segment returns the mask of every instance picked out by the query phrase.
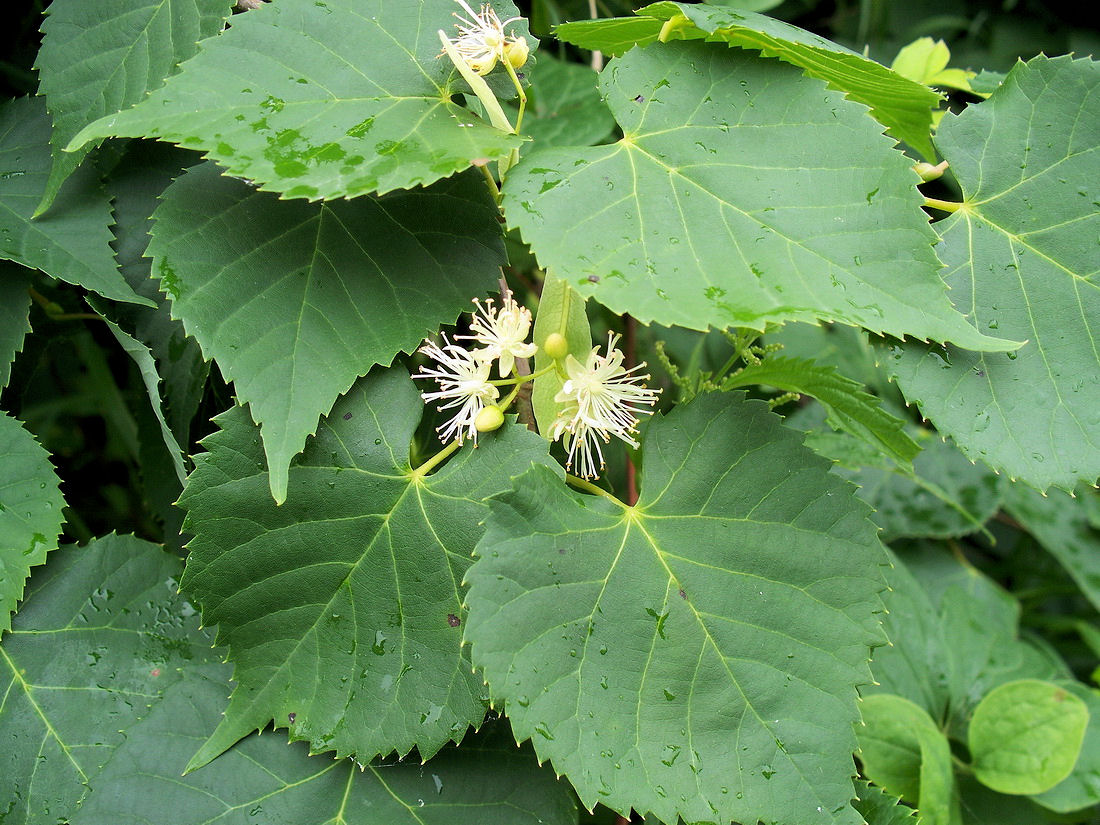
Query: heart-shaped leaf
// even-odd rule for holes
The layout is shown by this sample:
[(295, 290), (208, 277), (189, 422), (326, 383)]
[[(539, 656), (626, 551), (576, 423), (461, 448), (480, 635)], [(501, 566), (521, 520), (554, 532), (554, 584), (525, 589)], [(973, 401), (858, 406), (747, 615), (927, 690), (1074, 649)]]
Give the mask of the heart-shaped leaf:
[(958, 306), (967, 308), (977, 329), (1029, 342), (1014, 353), (981, 354), (915, 344), (896, 347), (892, 366), (901, 389), (941, 431), (950, 434), (966, 455), (1045, 491), (1051, 485), (1070, 490), (1081, 480), (1092, 484), (1100, 474), (1100, 364), (1096, 343), (1100, 313), (1100, 272), (1096, 258), (1096, 241), (1100, 228), (1100, 120), (1092, 116), (1100, 104), (1100, 63), (1086, 59), (1039, 57), (1013, 68), (1004, 84), (987, 100), (943, 121), (937, 135), (937, 145), (949, 161), (965, 196), (960, 210), (936, 225), (943, 239), (938, 250), (948, 267), (945, 276)]
[(532, 739), (538, 754), (570, 779), (586, 807), (599, 802), (620, 811), (652, 812), (662, 820), (852, 824), (863, 821), (851, 807), (856, 685), (869, 681), (867, 647), (880, 641), (877, 617), (885, 556), (854, 488), (828, 472), (829, 463), (813, 454), (761, 403), (730, 393), (703, 395), (649, 424), (643, 444), (644, 472), (640, 501), (633, 507), (571, 492), (545, 467), (534, 467), (494, 500), (478, 559), (470, 570), (468, 638), (496, 700), (503, 700), (517, 736)]
[(911, 162), (895, 149), (863, 107), (795, 69), (741, 50), (727, 50), (696, 42), (632, 50), (601, 73), (601, 89), (626, 135), (614, 144), (586, 149), (553, 149), (532, 152), (507, 176), (503, 204), (510, 224), (519, 228), (543, 265), (570, 278), (578, 290), (614, 310), (643, 320), (694, 328), (744, 326), (762, 330), (766, 323), (794, 320), (837, 320), (893, 335), (949, 340), (974, 348), (1003, 348), (1008, 345), (982, 336), (953, 309), (945, 293)]
[[(131, 109), (99, 119), (78, 133), (68, 148), (109, 136), (150, 136), (202, 151), (233, 173), (292, 198), (331, 199), (426, 185), (469, 167), (473, 162), (507, 157), (522, 139), (487, 124), (450, 98), (464, 89), (454, 65), (440, 55), (439, 29), (455, 36), (453, 0), (281, 0), (235, 18), (232, 26), (220, 35), (203, 41), (197, 55), (163, 86)], [(510, 0), (493, 0), (502, 21), (518, 14)], [(507, 34), (527, 35), (525, 22), (509, 24)]]
[(219, 367), (262, 428), (272, 493), (279, 502), (286, 496), (287, 466), (335, 400), (375, 364), (389, 364), (399, 351), (411, 351), (428, 335), (470, 307), (470, 299), (494, 289), (504, 256), (496, 210), (478, 174), (461, 175), (426, 189), (320, 204), (281, 200), (220, 174), (213, 163), (191, 169), (168, 189), (155, 215), (156, 224), (148, 252), (163, 290), (172, 299), (172, 312)]
[(216, 418), (221, 431), (206, 439), (180, 503), (189, 512), (184, 526), (194, 533), (184, 584), (202, 605), (205, 623), (219, 625), (219, 641), (229, 646), (237, 686), (222, 723), (191, 763), (196, 768), (272, 720), (316, 749), (355, 755), (360, 762), (417, 747), (423, 760), (480, 723), (485, 713), (482, 684), (460, 649), (463, 593), (459, 585), (488, 510), (481, 499), (508, 487), (510, 479), (536, 461), (549, 462), (544, 441), (521, 427), (509, 426), (464, 449), (438, 471), (425, 477), (409, 467), (409, 444), (424, 406), (407, 373), (398, 367), (364, 378), (336, 406), (291, 471), (288, 501), (279, 507), (265, 493), (268, 482), (257, 430), (241, 407)]

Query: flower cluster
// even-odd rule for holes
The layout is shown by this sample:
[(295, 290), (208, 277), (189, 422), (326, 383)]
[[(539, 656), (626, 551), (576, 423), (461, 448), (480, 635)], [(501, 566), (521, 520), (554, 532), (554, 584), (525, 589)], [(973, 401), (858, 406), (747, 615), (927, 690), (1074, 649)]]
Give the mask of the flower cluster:
[(474, 12), (464, 0), (456, 0), (470, 17), (463, 17), (457, 14), (459, 36), (451, 41), (457, 51), (475, 73), (483, 76), (491, 72), (498, 60), (502, 63), (507, 63), (515, 70), (525, 64), (530, 49), (523, 37), (505, 34), (504, 27), (520, 19), (515, 16), (502, 22), (490, 4), (483, 3), (479, 14)]
[[(515, 362), (533, 357), (538, 348), (526, 340), (531, 329), (531, 313), (506, 293), (498, 308), (490, 298), (483, 303), (475, 298), (469, 335), (456, 336), (456, 340), (470, 340), (477, 346), (470, 350), (442, 336), (442, 346), (428, 339), (419, 351), (436, 363), (424, 368), (413, 377), (434, 380), (439, 389), (421, 394), (425, 401), (438, 401), (440, 410), (454, 410), (452, 417), (437, 429), (443, 442), (471, 440), (476, 443), (478, 433), (493, 430), (503, 424), (503, 411), (515, 396), (519, 384), (555, 370), (564, 381), (554, 398), (559, 410), (546, 435), (552, 441), (562, 439), (566, 446), (568, 468), (584, 478), (597, 478), (605, 463), (601, 444), (608, 444), (613, 436), (635, 448), (639, 414), (650, 414), (659, 394), (640, 383), (651, 376), (638, 373), (646, 364), (624, 369), (624, 354), (616, 348), (619, 337), (609, 333), (605, 355), (594, 347), (583, 364), (567, 352), (567, 344), (560, 334), (550, 334), (544, 343), (544, 351), (555, 363), (534, 374), (519, 375)], [(513, 386), (512, 392), (501, 402), (500, 386)], [(490, 379), (494, 363), (498, 365), (499, 380)]]
[(640, 381), (650, 379), (649, 374), (640, 375), (635, 372), (645, 367), (644, 362), (628, 369), (623, 368), (624, 354), (615, 347), (619, 337), (609, 332), (606, 355), (600, 355), (598, 346), (592, 350), (583, 366), (570, 354), (565, 360), (566, 380), (554, 400), (562, 406), (548, 436), (553, 440), (564, 437), (568, 450), (567, 467), (585, 478), (596, 478), (605, 465), (600, 441), (607, 444), (613, 436), (636, 448), (637, 415), (652, 413), (651, 406), (657, 401), (657, 392), (642, 385)]
[(516, 303), (509, 292), (503, 298), (500, 308), (496, 308), (492, 299), (486, 300), (484, 305), (475, 298), (476, 311), (471, 322), (472, 335), (455, 337), (475, 341), (481, 348), (470, 350), (456, 343), (449, 342), (444, 334), (442, 347), (428, 339), (419, 351), (436, 362), (439, 366), (426, 367), (413, 377), (435, 380), (440, 390), (421, 394), (425, 401), (447, 401), (439, 405), (439, 410), (458, 409), (452, 418), (437, 429), (443, 442), (457, 440), (460, 444), (467, 438), (476, 442), (478, 431), (477, 423), (479, 414), (499, 399), (499, 389), (489, 381), (494, 360), (499, 363), (499, 373), (502, 378), (512, 373), (517, 358), (525, 359), (534, 355), (537, 346), (525, 342), (531, 327), (531, 312)]

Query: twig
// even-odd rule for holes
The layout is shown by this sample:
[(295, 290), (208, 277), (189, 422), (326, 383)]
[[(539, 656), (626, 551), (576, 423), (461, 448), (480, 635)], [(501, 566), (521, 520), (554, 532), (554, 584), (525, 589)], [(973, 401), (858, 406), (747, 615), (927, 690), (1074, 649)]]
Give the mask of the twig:
[[(596, 50), (592, 52), (591, 62), (591, 66), (595, 71), (600, 72), (604, 64), (602, 51)], [(598, 13), (596, 5), (596, 0), (589, 0), (589, 6), (590, 16), (593, 20), (598, 18)]]

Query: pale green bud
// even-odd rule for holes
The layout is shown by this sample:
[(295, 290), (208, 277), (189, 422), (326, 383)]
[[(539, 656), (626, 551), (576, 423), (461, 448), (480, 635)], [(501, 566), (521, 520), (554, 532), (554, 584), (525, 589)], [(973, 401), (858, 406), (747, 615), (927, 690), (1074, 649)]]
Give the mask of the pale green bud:
[(478, 413), (474, 423), (475, 429), (479, 432), (491, 432), (501, 427), (504, 422), (504, 415), (500, 408), (496, 406), (487, 406)]
[(565, 338), (559, 333), (555, 332), (548, 335), (542, 346), (543, 351), (546, 355), (555, 360), (561, 360), (565, 358), (568, 353), (568, 343)]

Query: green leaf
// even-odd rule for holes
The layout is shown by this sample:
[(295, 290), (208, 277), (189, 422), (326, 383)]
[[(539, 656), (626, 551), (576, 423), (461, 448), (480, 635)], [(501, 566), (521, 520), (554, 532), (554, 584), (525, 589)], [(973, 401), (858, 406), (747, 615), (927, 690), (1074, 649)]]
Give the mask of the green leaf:
[(999, 685), (1021, 678), (1058, 678), (1066, 675), (1058, 670), (1030, 644), (1020, 638), (1018, 627), (1021, 607), (1016, 600), (991, 580), (972, 568), (959, 568), (958, 581), (945, 588), (940, 601), (940, 619), (945, 647), (933, 655), (943, 656), (947, 663), (950, 700), (948, 721), (953, 735), (961, 739), (975, 707), (989, 691)]
[(645, 432), (643, 490), (635, 508), (571, 492), (547, 468), (535, 467), (515, 481), (515, 490), (498, 495), (470, 572), (466, 637), (497, 701), (502, 700), (518, 738), (531, 738), (539, 755), (571, 780), (583, 804), (652, 813), (664, 821), (757, 821), (788, 823), (858, 823), (860, 818), (850, 806), (855, 686), (868, 681), (868, 646), (877, 643), (882, 549), (851, 487), (827, 471), (829, 464), (802, 447), (800, 435), (783, 427), (764, 403), (732, 393), (703, 395), (652, 421)]
[(906, 537), (953, 538), (978, 531), (999, 510), (1005, 485), (1003, 479), (981, 465), (974, 465), (951, 443), (926, 433), (922, 452), (915, 458), (911, 471), (895, 464), (862, 467), (854, 471), (840, 469), (840, 473), (860, 486), (860, 496), (875, 510), (872, 518), (883, 530), (882, 540), (887, 542)]
[[(585, 298), (571, 288), (566, 280), (547, 273), (540, 298), (531, 339), (540, 347), (533, 358), (536, 372), (551, 365), (553, 361), (544, 351), (543, 346), (548, 335), (556, 333), (565, 337), (568, 353), (583, 363), (592, 348), (591, 333), (585, 309)], [(558, 404), (553, 400), (564, 384), (564, 379), (555, 371), (534, 379), (532, 391), (532, 409), (541, 434), (547, 435), (553, 422), (557, 416)]]
[(1077, 760), (1070, 775), (1051, 789), (1033, 798), (1044, 807), (1057, 812), (1069, 812), (1082, 809), (1100, 802), (1100, 782), (1096, 781), (1100, 773), (1100, 692), (1077, 682), (1059, 681), (1058, 685), (1084, 702), (1088, 713), (1088, 723)]
[(1003, 84), (1006, 77), (1006, 73), (982, 69), (971, 81), (971, 86), (975, 94), (987, 98)]
[(933, 109), (941, 99), (936, 92), (858, 53), (790, 24), (747, 10), (734, 10), (711, 6), (661, 2), (637, 10), (641, 18), (585, 21), (563, 24), (554, 31), (561, 40), (619, 56), (635, 45), (642, 46), (654, 43), (665, 26), (671, 39), (703, 39), (757, 51), (768, 57), (774, 57), (801, 68), (806, 75), (824, 80), (850, 98), (868, 106), (873, 116), (889, 129), (895, 138), (905, 141), (929, 158), (934, 156), (930, 135)]
[(780, 5), (783, 0), (704, 0), (704, 2), (712, 5), (725, 6), (741, 10), (745, 10), (753, 12), (763, 12)]
[(915, 810), (899, 804), (899, 800), (878, 788), (863, 781), (856, 781), (857, 798), (853, 806), (864, 818), (868, 825), (915, 825)]
[(335, 761), (324, 757), (310, 757), (304, 743), (287, 744), (279, 735), (250, 736), (209, 766), (180, 777), (189, 757), (224, 704), (225, 682), (193, 682), (188, 693), (177, 691), (166, 697), (132, 734), (93, 781), (93, 789), (74, 818), (72, 825), (143, 825), (164, 821), (165, 811), (171, 811), (175, 825), (251, 825), (259, 820), (268, 825), (301, 825), (308, 822), (329, 825), (451, 825), (475, 821), (480, 825), (576, 825), (576, 807), (565, 783), (556, 782), (551, 772), (539, 768), (531, 752), (521, 752), (503, 736), (468, 736), (459, 749), (446, 749), (423, 766), (417, 761), (373, 763), (361, 768), (350, 760)]
[(867, 442), (904, 465), (909, 465), (922, 450), (904, 430), (905, 422), (884, 410), (879, 399), (864, 391), (859, 383), (843, 376), (833, 366), (820, 366), (807, 360), (779, 357), (769, 357), (760, 364), (747, 366), (723, 383), (723, 390), (757, 384), (771, 385), (782, 390), (809, 395), (821, 402), (828, 412), (828, 423), (833, 427), (850, 433)]
[(22, 349), (24, 337), (31, 329), (29, 318), (31, 298), (28, 288), (31, 283), (31, 273), (21, 266), (0, 261), (0, 389), (6, 387), (10, 377), (11, 366), (16, 356)]
[(116, 258), (123, 277), (140, 294), (157, 304), (155, 309), (128, 304), (100, 307), (100, 311), (148, 347), (156, 360), (157, 372), (163, 381), (162, 392), (165, 416), (178, 444), (190, 444), (190, 428), (206, 386), (209, 368), (195, 339), (187, 336), (182, 323), (171, 317), (169, 301), (157, 288), (157, 280), (150, 278), (150, 259), (145, 256), (153, 221), (151, 217), (163, 192), (171, 182), (196, 160), (194, 154), (150, 141), (135, 141), (129, 145), (121, 163), (111, 173), (106, 184), (114, 202), (115, 222), (114, 228)]
[(6, 697), (0, 730), (8, 746), (0, 762), (0, 809), (6, 823), (71, 822), (75, 825), (145, 825), (151, 823), (248, 825), (260, 818), (269, 825), (300, 825), (304, 822), (356, 825), (439, 824), (454, 822), (476, 807), (479, 822), (497, 825), (576, 822), (575, 804), (566, 786), (536, 766), (533, 754), (516, 751), (502, 722), (496, 734), (467, 737), (460, 750), (448, 750), (423, 767), (417, 762), (360, 767), (352, 762), (309, 757), (303, 744), (289, 746), (280, 735), (247, 738), (212, 765), (181, 777), (188, 760), (224, 707), (230, 671), (199, 626), (196, 612), (175, 591), (182, 563), (153, 545), (128, 537), (109, 536), (82, 549), (68, 548), (51, 555), (49, 563), (31, 579), (31, 593), (0, 651), (0, 671)]
[(608, 55), (620, 56), (635, 46), (647, 46), (657, 42), (663, 23), (656, 17), (624, 17), (574, 21), (557, 25), (554, 29), (554, 35), (561, 41), (595, 51), (600, 51)]
[[(474, 160), (505, 158), (522, 140), (480, 121), (473, 113), (451, 101), (451, 95), (463, 91), (453, 64), (440, 58), (439, 29), (455, 35), (452, 0), (420, 0), (417, 8), (387, 0), (281, 0), (235, 18), (232, 26), (220, 35), (201, 42), (198, 54), (161, 88), (127, 111), (102, 118), (81, 131), (68, 146), (72, 150), (91, 140), (112, 136), (150, 136), (202, 151), (232, 173), (291, 198), (330, 199), (425, 185), (469, 167)], [(511, 0), (493, 0), (502, 20), (517, 15)], [(512, 23), (505, 31), (526, 37), (526, 23)]]
[[(538, 62), (526, 73), (532, 87), (527, 91), (528, 102), (523, 122), (523, 134), (532, 137), (533, 147), (562, 146), (585, 146), (599, 143), (610, 136), (615, 126), (615, 120), (600, 97), (597, 85), (598, 75), (593, 69), (585, 65), (556, 59), (541, 53)], [(515, 123), (516, 108), (512, 106), (511, 119)]]
[(863, 726), (857, 728), (859, 740), (859, 755), (864, 775), (877, 785), (909, 802), (917, 804), (921, 822), (927, 825), (948, 825), (961, 822), (954, 779), (950, 745), (947, 739), (924, 709), (904, 698), (887, 694), (876, 694), (864, 698), (861, 704)]
[(892, 409), (896, 412), (902, 408), (904, 401), (895, 384), (891, 382), (885, 369), (879, 364), (880, 352), (870, 342), (867, 335), (859, 329), (835, 324), (792, 323), (764, 335), (764, 344), (782, 344), (783, 355), (809, 359), (823, 365), (834, 365), (841, 374), (866, 386), (886, 404), (888, 410)]
[[(700, 37), (738, 47), (759, 50), (764, 56), (777, 58), (801, 68), (809, 76), (824, 80), (851, 99), (865, 104), (877, 120), (888, 128), (892, 136), (907, 143), (931, 160), (935, 155), (931, 142), (932, 110), (941, 100), (940, 95), (925, 86), (887, 68), (865, 56), (790, 24), (748, 11), (737, 11), (701, 5), (667, 2), (659, 2), (639, 10), (639, 14), (651, 15), (662, 20), (676, 20), (673, 37), (695, 38)], [(687, 26), (676, 25), (680, 17), (686, 17)]]
[(241, 407), (216, 418), (221, 431), (206, 439), (180, 503), (188, 512), (185, 527), (194, 533), (184, 584), (202, 605), (205, 623), (219, 626), (219, 642), (229, 646), (238, 685), (221, 725), (190, 763), (192, 768), (205, 764), (246, 734), (273, 721), (316, 749), (355, 755), (360, 762), (395, 751), (402, 756), (415, 746), (424, 760), (480, 722), (485, 712), (482, 684), (460, 649), (463, 595), (459, 585), (488, 510), (481, 499), (503, 489), (533, 461), (548, 462), (545, 441), (521, 427), (507, 426), (462, 451), (435, 473), (424, 477), (408, 467), (409, 444), (424, 406), (406, 372), (398, 368), (370, 375), (340, 400), (291, 471), (288, 501), (278, 508), (264, 492), (269, 483), (256, 430)]
[[(882, 597), (888, 611), (883, 626), (893, 646), (876, 650), (871, 668), (879, 685), (864, 689), (865, 694), (883, 692), (900, 694), (920, 705), (933, 717), (942, 720), (950, 736), (963, 739), (974, 708), (995, 686), (1021, 678), (1064, 679), (1070, 676), (1064, 667), (1018, 636), (1020, 605), (1014, 598), (972, 567), (961, 565), (936, 545), (926, 557), (907, 555), (910, 571), (898, 560), (886, 577), (891, 589)], [(919, 580), (910, 574), (913, 569), (920, 574)]]
[(968, 742), (976, 778), (988, 787), (1006, 794), (1038, 794), (1050, 789), (1070, 775), (1077, 758), (1089, 720), (1089, 713), (1085, 702), (1057, 684), (1029, 679), (1002, 684), (985, 696), (975, 709), (969, 728)]
[[(695, 42), (633, 51), (611, 64), (600, 76), (602, 92), (626, 135), (614, 144), (581, 150), (551, 149), (532, 152), (507, 176), (503, 205), (510, 223), (520, 229), (543, 266), (568, 276), (577, 289), (616, 311), (649, 321), (700, 329), (738, 325), (762, 330), (768, 321), (832, 319), (900, 336), (955, 340), (977, 348), (1005, 346), (977, 334), (947, 300), (910, 164), (866, 115), (866, 109), (794, 69), (743, 51), (718, 49)], [(808, 161), (807, 142), (830, 147), (829, 155)], [(578, 209), (577, 204), (603, 204), (599, 209)]]
[(1037, 539), (1042, 546), (1057, 559), (1096, 608), (1100, 610), (1100, 529), (1090, 521), (1089, 499), (1096, 493), (1084, 487), (1076, 497), (1052, 490), (1045, 496), (1016, 483), (1006, 489), (1006, 508), (1009, 514)]
[(117, 270), (110, 247), (110, 204), (91, 169), (77, 175), (67, 183), (59, 206), (44, 217), (32, 220), (34, 209), (44, 189), (51, 166), (49, 145), (50, 121), (40, 98), (24, 98), (0, 104), (0, 259), (11, 260), (116, 300), (151, 305), (128, 286)]
[(950, 665), (938, 607), (904, 564), (891, 553), (892, 566), (885, 574), (890, 589), (882, 596), (888, 610), (883, 619), (883, 630), (892, 644), (874, 649), (871, 668), (877, 685), (863, 692), (893, 694), (908, 699), (937, 719), (942, 718), (950, 698), (949, 683)]
[(62, 184), (93, 147), (86, 145), (72, 154), (62, 151), (79, 130), (104, 115), (118, 112), (142, 100), (150, 89), (160, 86), (164, 78), (176, 71), (177, 65), (197, 52), (197, 42), (218, 32), (231, 12), (231, 0), (53, 0), (42, 26), (43, 40), (35, 64), (40, 80), (40, 91), (53, 118), (52, 163), (47, 187), (37, 211), (46, 211)]
[(930, 86), (940, 86), (968, 91), (972, 91), (968, 80), (976, 76), (975, 72), (947, 68), (950, 58), (950, 51), (944, 40), (934, 40), (930, 37), (922, 37), (903, 47), (889, 67), (895, 72), (918, 83)]
[(182, 451), (164, 415), (163, 404), (160, 392), (160, 380), (154, 359), (148, 347), (125, 332), (116, 324), (104, 318), (104, 322), (118, 343), (138, 367), (150, 406), (159, 426), (160, 436), (177, 479), (181, 486), (185, 481), (187, 473), (184, 463)]
[(967, 307), (977, 329), (1029, 342), (1016, 353), (982, 354), (914, 344), (896, 347), (892, 366), (901, 389), (941, 431), (950, 435), (968, 456), (1044, 490), (1051, 486), (1072, 489), (1079, 481), (1094, 482), (1100, 473), (1100, 365), (1095, 344), (1100, 305), (1095, 252), (1100, 219), (1100, 122), (1088, 115), (1100, 104), (1100, 62), (1039, 57), (1013, 68), (1004, 84), (989, 100), (943, 120), (936, 143), (950, 163), (964, 192), (963, 208), (935, 226), (941, 231), (940, 255), (948, 266), (945, 276), (957, 306)]
[[(988, 789), (971, 776), (960, 774), (958, 781), (961, 806), (964, 817), (964, 825), (1066, 825), (1066, 818), (1056, 816), (1024, 797), (1001, 794)], [(1078, 818), (1070, 818), (1069, 822), (1076, 822)]]
[(223, 697), (225, 668), (214, 660), (209, 639), (198, 630), (198, 614), (176, 592), (180, 561), (152, 544), (130, 537), (113, 535), (93, 541), (85, 548), (69, 547), (51, 554), (49, 563), (32, 577), (26, 599), (0, 649), (0, 691), (5, 697), (0, 718), (0, 736), (6, 744), (0, 762), (0, 798), (6, 825), (66, 822), (96, 771), (127, 737), (126, 733), (164, 693), (199, 674), (221, 674)]
[(59, 482), (47, 453), (16, 419), (0, 412), (0, 638), (10, 627), (10, 619), (23, 595), (25, 583), (32, 567), (45, 563), (48, 552), (55, 549), (63, 521), (62, 508), (65, 503), (59, 490)]
[(155, 215), (156, 223), (148, 253), (177, 317), (221, 371), (262, 428), (272, 494), (280, 503), (286, 496), (287, 466), (335, 400), (375, 364), (389, 364), (399, 351), (411, 351), (428, 335), (469, 307), (470, 298), (494, 289), (504, 257), (496, 211), (479, 175), (469, 173), (424, 189), (322, 204), (283, 201), (224, 176), (211, 164), (191, 169), (168, 189)]

